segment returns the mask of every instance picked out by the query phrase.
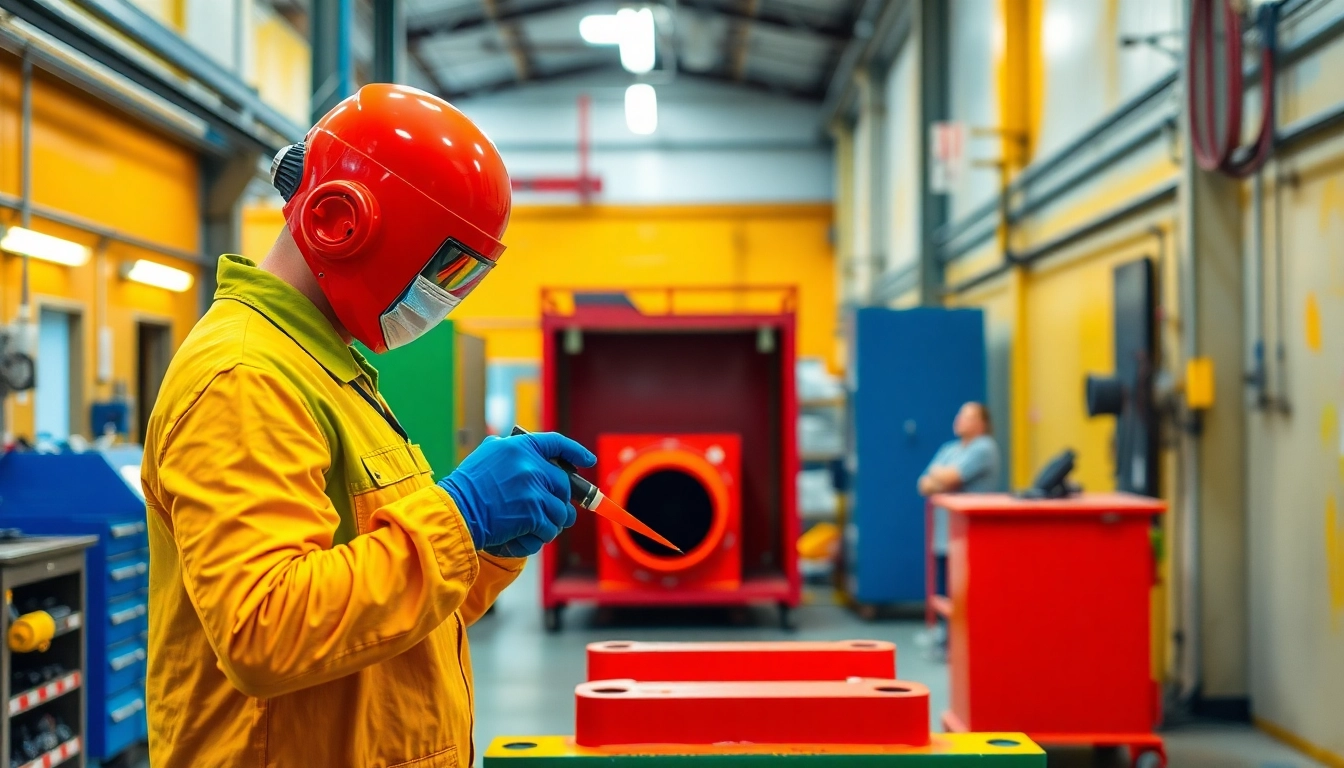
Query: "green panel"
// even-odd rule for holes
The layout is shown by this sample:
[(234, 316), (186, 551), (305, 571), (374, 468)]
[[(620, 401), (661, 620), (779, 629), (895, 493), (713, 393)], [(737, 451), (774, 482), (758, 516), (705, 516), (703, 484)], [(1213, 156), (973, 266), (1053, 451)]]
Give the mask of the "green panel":
[(457, 465), (456, 434), (456, 400), (458, 396), (455, 347), (456, 333), (453, 321), (446, 320), (413, 343), (380, 355), (374, 355), (361, 345), (356, 344), (357, 349), (366, 356), (379, 373), (379, 390), (412, 440), (420, 445), (436, 476), (441, 477)]
[[(578, 765), (641, 768), (698, 768), (710, 766), (726, 768), (768, 766), (782, 763), (809, 768), (1046, 768), (1046, 754), (1022, 734), (938, 734), (927, 747), (893, 748), (866, 753), (857, 748), (820, 753), (807, 752), (800, 748), (734, 745), (685, 748), (695, 754), (674, 754), (646, 749), (646, 754), (616, 754), (616, 750), (587, 749), (575, 746), (567, 737), (503, 737), (496, 739), (484, 755), (485, 768), (561, 768)], [(510, 746), (525, 746), (521, 750)]]

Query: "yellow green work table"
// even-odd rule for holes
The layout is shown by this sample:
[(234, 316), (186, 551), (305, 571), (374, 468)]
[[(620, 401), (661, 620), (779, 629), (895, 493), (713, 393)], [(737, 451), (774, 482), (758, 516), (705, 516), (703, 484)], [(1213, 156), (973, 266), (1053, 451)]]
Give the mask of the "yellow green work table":
[(704, 766), (774, 765), (783, 762), (809, 768), (973, 768), (1046, 768), (1046, 756), (1042, 749), (1021, 733), (983, 733), (979, 734), (934, 734), (930, 744), (925, 746), (763, 745), (739, 744), (700, 745), (647, 745), (595, 748), (577, 746), (570, 736), (510, 736), (496, 738), (485, 753), (484, 761), (486, 768), (541, 768), (545, 766), (632, 766), (638, 768), (688, 768)]

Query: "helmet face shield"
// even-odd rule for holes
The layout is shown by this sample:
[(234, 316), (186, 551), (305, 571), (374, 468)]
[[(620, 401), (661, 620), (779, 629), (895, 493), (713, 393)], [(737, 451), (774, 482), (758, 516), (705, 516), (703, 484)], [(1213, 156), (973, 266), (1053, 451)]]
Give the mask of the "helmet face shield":
[(480, 283), (494, 266), (493, 262), (477, 254), (454, 240), (448, 240), (438, 250), (421, 272), (421, 276), (460, 301)]
[(445, 318), (488, 274), (495, 263), (473, 253), (457, 242), (450, 240), (444, 243), (407, 288), (379, 318), (386, 349), (394, 349), (406, 345), (428, 332)]

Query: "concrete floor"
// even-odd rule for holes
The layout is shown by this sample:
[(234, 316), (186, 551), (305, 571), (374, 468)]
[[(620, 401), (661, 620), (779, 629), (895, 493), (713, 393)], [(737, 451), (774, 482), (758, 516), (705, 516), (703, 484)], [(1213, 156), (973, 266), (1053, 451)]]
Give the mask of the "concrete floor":
[[(727, 612), (600, 611), (576, 606), (566, 611), (564, 632), (549, 634), (542, 629), (537, 566), (531, 566), (500, 599), (495, 610), (470, 630), (475, 678), (477, 719), (476, 738), (479, 753), (498, 735), (572, 734), (574, 686), (585, 677), (585, 644), (600, 640), (722, 640), (789, 639), (814, 640), (868, 638), (893, 641), (897, 644), (899, 677), (927, 684), (932, 693), (932, 712), (939, 713), (947, 707), (948, 684), (945, 664), (929, 660), (913, 640), (922, 625), (915, 621), (864, 623), (847, 611), (824, 600), (799, 608), (795, 633), (780, 631), (775, 611), (762, 609), (742, 618)], [(1183, 727), (1166, 733), (1170, 768), (1324, 768), (1320, 764), (1248, 727), (1207, 725)], [(1051, 752), (1051, 767), (1124, 765), (1117, 755), (1096, 755), (1089, 751)]]

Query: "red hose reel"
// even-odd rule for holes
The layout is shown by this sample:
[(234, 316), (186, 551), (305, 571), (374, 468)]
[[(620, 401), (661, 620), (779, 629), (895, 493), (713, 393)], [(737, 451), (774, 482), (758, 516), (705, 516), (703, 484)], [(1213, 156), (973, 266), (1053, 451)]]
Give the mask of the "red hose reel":
[(601, 590), (669, 591), (706, 589), (735, 590), (741, 585), (741, 540), (740, 441), (736, 434), (693, 434), (685, 435), (601, 435), (598, 440), (598, 483), (611, 499), (683, 549), (682, 555), (623, 527), (602, 519), (599, 523), (598, 577)]
[(1246, 178), (1257, 172), (1272, 154), (1275, 136), (1275, 91), (1277, 68), (1277, 3), (1266, 3), (1257, 10), (1256, 24), (1260, 32), (1260, 64), (1261, 118), (1257, 138), (1248, 150), (1239, 151), (1242, 129), (1244, 92), (1242, 34), (1242, 18), (1231, 0), (1193, 0), (1186, 50), (1186, 93), (1193, 152), (1200, 167), (1208, 171), (1218, 171), (1237, 178)]

